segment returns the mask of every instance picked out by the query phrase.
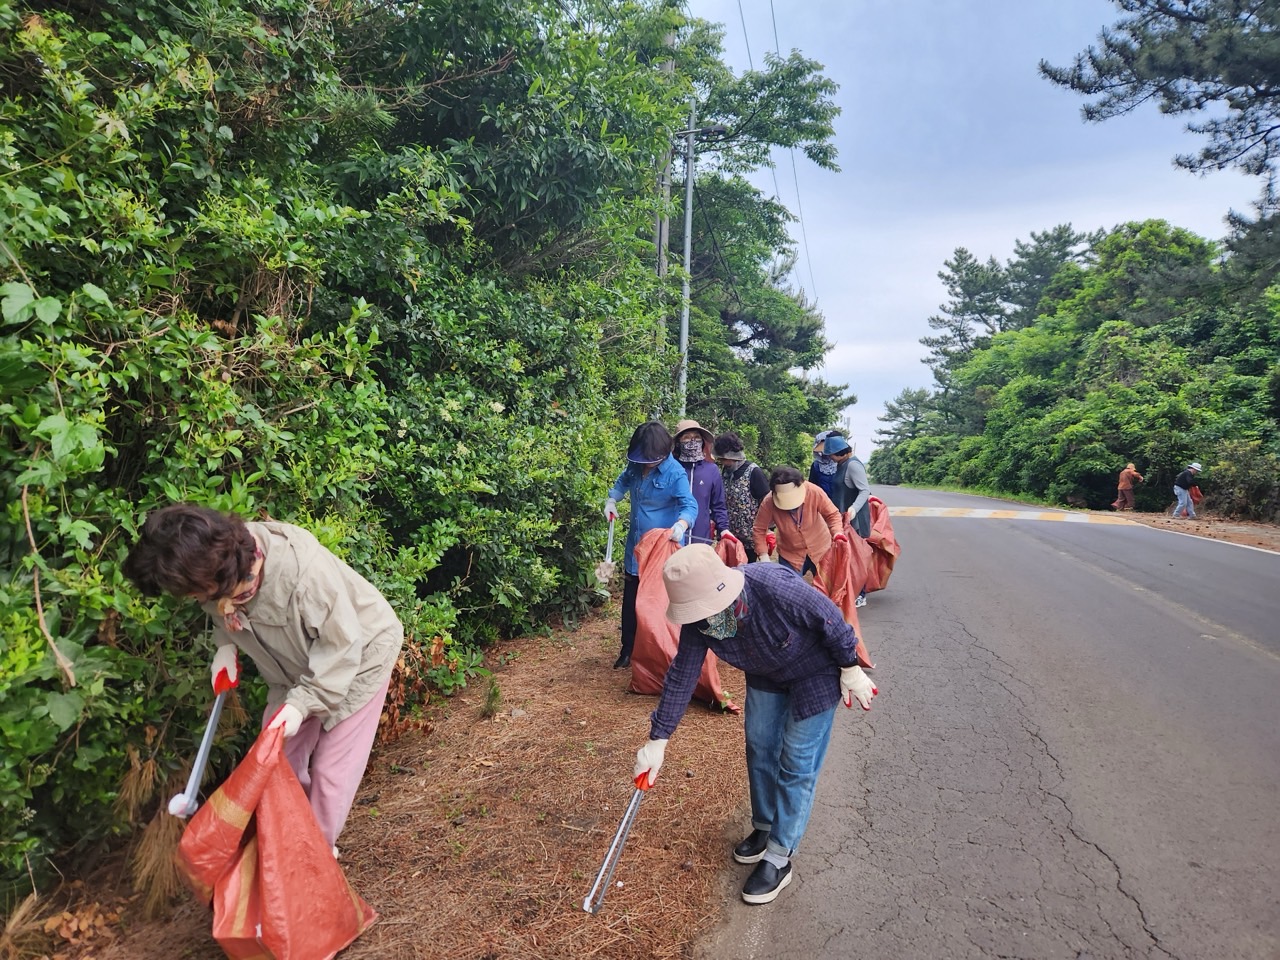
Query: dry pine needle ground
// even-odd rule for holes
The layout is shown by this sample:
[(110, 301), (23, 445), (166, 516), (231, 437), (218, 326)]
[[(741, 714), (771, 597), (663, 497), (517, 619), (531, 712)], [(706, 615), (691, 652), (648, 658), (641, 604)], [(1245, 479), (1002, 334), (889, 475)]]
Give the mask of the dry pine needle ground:
[[(515, 960), (519, 958), (679, 958), (715, 921), (722, 903), (721, 872), (728, 867), (730, 846), (749, 828), (741, 718), (692, 704), (669, 749), (659, 784), (646, 795), (602, 911), (593, 917), (581, 908), (629, 800), (635, 749), (643, 742), (656, 698), (627, 694), (628, 671), (610, 669), (617, 652), (616, 610), (572, 630), (513, 642), (489, 652), (502, 703), (492, 717), (485, 718), (486, 685), (480, 681), (449, 702), (429, 733), (414, 732), (375, 752), (341, 842), (343, 865), (356, 890), (379, 911), (379, 920), (341, 956), (346, 960), (446, 957), (452, 960)], [(168, 921), (125, 925), (116, 941), (93, 953), (94, 960), (218, 959), (224, 955), (209, 936), (209, 911), (185, 897)], [(721, 681), (740, 702), (744, 691), (741, 673), (721, 663)]]

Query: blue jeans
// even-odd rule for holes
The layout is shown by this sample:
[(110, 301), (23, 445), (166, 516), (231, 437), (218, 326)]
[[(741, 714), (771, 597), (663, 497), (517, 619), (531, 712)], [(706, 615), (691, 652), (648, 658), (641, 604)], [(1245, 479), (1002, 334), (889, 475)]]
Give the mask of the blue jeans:
[(1174, 490), (1177, 501), (1173, 515), (1175, 517), (1182, 515), (1192, 519), (1196, 516), (1193, 503), (1190, 495), (1190, 491), (1175, 485)]
[(812, 807), (818, 778), (828, 745), (836, 708), (835, 704), (827, 711), (800, 721), (793, 719), (790, 695), (747, 687), (744, 714), (745, 740), (753, 829), (769, 831), (768, 850), (786, 857), (793, 855), (805, 831)]
[(817, 573), (816, 566), (810, 557), (806, 555), (802, 565), (799, 569), (788, 561), (780, 556), (779, 559), (781, 566), (794, 572), (802, 576), (806, 573), (811, 572)]

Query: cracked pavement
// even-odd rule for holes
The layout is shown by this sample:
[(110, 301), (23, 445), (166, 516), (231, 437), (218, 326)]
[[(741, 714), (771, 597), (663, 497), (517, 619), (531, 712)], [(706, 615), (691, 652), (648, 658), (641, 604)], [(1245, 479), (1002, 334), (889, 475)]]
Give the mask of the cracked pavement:
[[(879, 695), (870, 714), (840, 709), (809, 828), (795, 861), (795, 880), (773, 905), (751, 907), (737, 897), (749, 868), (726, 865), (723, 921), (694, 951), (699, 960), (874, 957), (1102, 960), (1106, 958), (1274, 958), (1280, 955), (1280, 637), (1275, 625), (1280, 556), (1166, 534), (1152, 528), (903, 517), (894, 526), (904, 550), (887, 590), (872, 595), (861, 619), (874, 658)], [(980, 498), (898, 488), (875, 489), (890, 506), (993, 506)], [(744, 817), (726, 828), (733, 838), (749, 829), (744, 797)]]

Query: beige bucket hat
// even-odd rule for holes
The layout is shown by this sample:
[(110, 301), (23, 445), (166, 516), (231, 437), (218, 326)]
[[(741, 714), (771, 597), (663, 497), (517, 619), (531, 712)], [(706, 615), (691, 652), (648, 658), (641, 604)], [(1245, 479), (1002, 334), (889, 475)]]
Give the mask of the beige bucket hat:
[(775, 506), (782, 510), (792, 510), (801, 506), (805, 498), (805, 487), (803, 482), (799, 484), (783, 483), (773, 488), (773, 501)]
[(740, 570), (725, 566), (711, 545), (695, 543), (677, 550), (664, 564), (663, 577), (668, 596), (667, 618), (677, 624), (693, 623), (728, 608), (741, 593), (746, 578)]
[(697, 431), (703, 438), (706, 444), (711, 445), (714, 443), (714, 436), (710, 430), (701, 426), (696, 420), (690, 419), (685, 419), (678, 422), (672, 434), (673, 438), (677, 438), (686, 431), (691, 430)]

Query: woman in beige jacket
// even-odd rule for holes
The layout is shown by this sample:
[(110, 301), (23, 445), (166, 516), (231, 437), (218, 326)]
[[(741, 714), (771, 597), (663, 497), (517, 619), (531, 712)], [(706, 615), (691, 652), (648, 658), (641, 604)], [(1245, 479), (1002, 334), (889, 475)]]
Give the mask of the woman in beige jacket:
[(805, 480), (799, 470), (792, 467), (779, 467), (770, 476), (770, 493), (763, 499), (756, 517), (753, 532), (755, 550), (760, 557), (769, 555), (766, 540), (770, 525), (777, 527), (777, 549), (780, 560), (801, 575), (816, 568), (835, 540), (845, 539), (841, 514), (824, 491), (817, 485)]
[(300, 527), (280, 522), (246, 522), (239, 517), (192, 504), (177, 504), (151, 512), (122, 570), (146, 595), (168, 594), (196, 599), (213, 619), (214, 654), (211, 670), (216, 693), (238, 684), (238, 649), (249, 655), (269, 688), (264, 726), (284, 728), (286, 755), (307, 795), (322, 831), (333, 845), (344, 826), (370, 754), (392, 672), (402, 647), (403, 629), (389, 603), (377, 589)]

